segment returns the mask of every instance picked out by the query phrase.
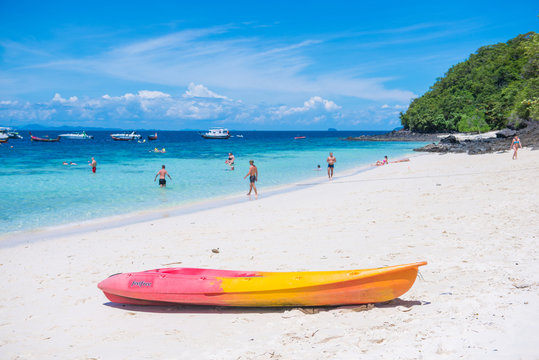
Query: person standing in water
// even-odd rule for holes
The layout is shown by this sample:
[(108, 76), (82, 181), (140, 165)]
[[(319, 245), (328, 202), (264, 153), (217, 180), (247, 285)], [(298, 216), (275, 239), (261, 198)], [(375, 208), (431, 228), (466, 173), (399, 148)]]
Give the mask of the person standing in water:
[(160, 170), (159, 170), (154, 179), (154, 183), (156, 180), (158, 175), (160, 177), (159, 182), (160, 187), (166, 187), (166, 180), (165, 176), (168, 176), (171, 181), (171, 177), (165, 168), (165, 165), (162, 165), (162, 169)]
[(328, 169), (328, 178), (331, 180), (333, 176), (334, 166), (336, 162), (337, 161), (332, 152), (330, 152), (329, 155), (328, 159), (327, 157)]
[(96, 161), (94, 157), (92, 157), (91, 160), (90, 165), (92, 168), (92, 172), (95, 173), (96, 173), (97, 162)]
[(251, 196), (251, 191), (254, 190), (256, 198), (257, 196), (257, 190), (255, 184), (256, 180), (257, 182), (258, 174), (257, 168), (254, 164), (254, 160), (250, 160), (249, 163), (250, 165), (249, 172), (244, 176), (244, 180), (248, 175), (250, 178), (250, 186), (249, 191), (247, 195)]
[(515, 150), (514, 151), (512, 158), (513, 160), (517, 159), (517, 153), (519, 148), (522, 148), (522, 146), (520, 138), (516, 135), (515, 135), (512, 141), (511, 145), (511, 149)]
[(234, 171), (234, 164), (235, 158), (233, 154), (233, 153), (230, 152), (228, 158), (229, 159), (224, 162), (230, 166), (230, 170)]

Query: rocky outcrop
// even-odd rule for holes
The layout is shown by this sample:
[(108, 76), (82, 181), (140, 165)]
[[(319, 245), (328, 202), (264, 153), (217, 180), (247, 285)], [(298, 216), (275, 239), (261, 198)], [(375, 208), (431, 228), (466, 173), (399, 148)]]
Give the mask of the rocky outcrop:
[(507, 128), (497, 132), (495, 138), (482, 139), (459, 141), (455, 136), (451, 135), (443, 138), (437, 143), (430, 144), (420, 148), (414, 149), (414, 151), (447, 153), (446, 152), (462, 153), (466, 152), (471, 155), (487, 153), (510, 150), (512, 139), (517, 134), (522, 142), (523, 146), (534, 149), (539, 149), (539, 121), (532, 121), (522, 123), (518, 126), (519, 130), (511, 129)]
[(401, 130), (396, 130), (389, 132), (385, 134), (377, 135), (364, 135), (357, 137), (349, 137), (344, 140), (350, 141), (403, 141), (422, 142), (439, 141), (438, 134), (421, 133), (413, 132), (403, 129)]
[(512, 139), (515, 135), (519, 136), (524, 146), (539, 150), (539, 121), (531, 121), (524, 121), (517, 124), (509, 124), (508, 128), (501, 130), (496, 133), (496, 137), (486, 138), (480, 138), (473, 140), (460, 140), (454, 135), (450, 135), (440, 138), (441, 134), (434, 134), (418, 133), (405, 130), (397, 130), (379, 135), (365, 135), (358, 137), (349, 137), (344, 140), (353, 141), (399, 141), (422, 142), (433, 142), (420, 148), (414, 149), (414, 151), (444, 153), (449, 152), (474, 154), (478, 154), (509, 150)]

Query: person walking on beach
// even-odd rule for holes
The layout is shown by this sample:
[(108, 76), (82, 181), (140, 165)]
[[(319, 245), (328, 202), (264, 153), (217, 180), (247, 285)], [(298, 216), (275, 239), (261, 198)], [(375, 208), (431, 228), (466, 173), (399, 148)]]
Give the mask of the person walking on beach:
[(514, 151), (512, 158), (513, 160), (517, 159), (517, 153), (519, 148), (522, 148), (522, 145), (520, 140), (518, 136), (516, 135), (515, 135), (512, 141), (511, 145), (511, 149), (515, 150)]
[(230, 170), (233, 171), (234, 169), (234, 164), (235, 158), (233, 154), (233, 153), (230, 152), (228, 158), (229, 159), (224, 162), (230, 166)]
[(154, 179), (154, 183), (156, 180), (158, 175), (160, 177), (159, 179), (159, 183), (160, 187), (166, 187), (166, 180), (165, 176), (168, 176), (171, 181), (171, 177), (165, 168), (165, 164), (164, 166), (163, 164), (161, 170), (159, 170)]
[(336, 162), (337, 161), (332, 152), (330, 152), (329, 155), (328, 159), (327, 157), (328, 169), (328, 178), (331, 180), (333, 176), (334, 166)]
[(94, 157), (92, 157), (91, 160), (90, 165), (92, 168), (92, 172), (95, 173), (96, 173), (97, 162), (96, 161)]
[(255, 184), (256, 180), (257, 182), (258, 174), (257, 168), (254, 164), (254, 160), (250, 160), (249, 163), (250, 165), (249, 172), (244, 176), (244, 180), (248, 175), (250, 178), (250, 186), (249, 191), (247, 195), (251, 196), (251, 191), (254, 190), (256, 198), (257, 196), (257, 190)]

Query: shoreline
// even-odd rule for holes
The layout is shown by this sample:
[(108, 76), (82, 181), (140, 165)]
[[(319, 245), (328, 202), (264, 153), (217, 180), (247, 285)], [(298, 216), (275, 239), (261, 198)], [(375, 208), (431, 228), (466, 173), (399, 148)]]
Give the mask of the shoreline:
[[(0, 353), (7, 358), (46, 358), (55, 353), (70, 358), (176, 358), (227, 359), (250, 358), (270, 359), (387, 358), (417, 359), (443, 356), (448, 358), (531, 359), (536, 357), (535, 335), (539, 326), (534, 320), (539, 314), (539, 243), (536, 222), (539, 211), (539, 152), (526, 148), (519, 152), (519, 160), (512, 161), (510, 152), (472, 156), (464, 154), (420, 154), (407, 163), (398, 163), (344, 176), (313, 186), (292, 186), (292, 191), (204, 210), (105, 229), (98, 229), (0, 248), (0, 264), (6, 291), (0, 292)], [(117, 305), (108, 301), (96, 285), (111, 274), (169, 267), (189, 267), (252, 271), (312, 271), (362, 269), (416, 262), (427, 261), (411, 290), (393, 301), (365, 306), (348, 306), (321, 308), (234, 308), (170, 305), (153, 307)]]
[[(74, 221), (62, 224), (11, 232), (0, 235), (0, 249), (37, 241), (45, 241), (52, 238), (75, 235), (86, 232), (109, 229), (176, 216), (184, 215), (202, 211), (220, 208), (230, 205), (239, 204), (249, 200), (243, 192), (218, 197), (195, 200), (186, 203), (165, 208), (152, 208), (111, 216), (102, 217), (81, 221)], [(290, 183), (266, 187), (261, 198), (265, 198), (298, 190), (302, 188), (325, 184), (327, 180), (326, 168), (320, 168), (321, 175)], [(344, 170), (334, 179), (352, 176), (376, 168), (369, 164), (352, 167)], [(411, 153), (397, 159), (417, 157), (424, 154)]]

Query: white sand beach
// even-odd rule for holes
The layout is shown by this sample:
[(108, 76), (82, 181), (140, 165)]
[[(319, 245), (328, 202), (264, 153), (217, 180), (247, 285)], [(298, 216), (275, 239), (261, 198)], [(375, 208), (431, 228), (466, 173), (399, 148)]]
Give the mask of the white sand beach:
[[(0, 237), (0, 267), (2, 290), (0, 294), (0, 359), (301, 359), (538, 359), (539, 351), (536, 341), (539, 330), (539, 264), (537, 251), (539, 230), (539, 151), (520, 150), (518, 160), (512, 161), (510, 152), (471, 156), (464, 154), (430, 154), (349, 176), (341, 176), (337, 163), (334, 181), (312, 186), (294, 185), (298, 190), (267, 197), (260, 186), (260, 198), (236, 202), (231, 205), (107, 229), (82, 232), (14, 245), (8, 236)], [(121, 306), (109, 303), (96, 284), (111, 274), (173, 266), (269, 271), (285, 271), (357, 269), (409, 263), (428, 260), (411, 290), (396, 300), (382, 304), (319, 309), (250, 309), (178, 306), (162, 307)]]

